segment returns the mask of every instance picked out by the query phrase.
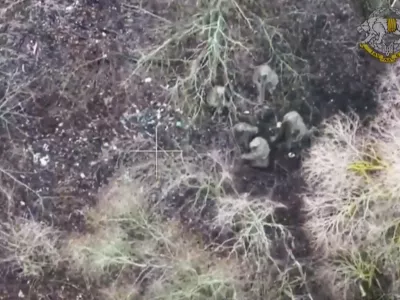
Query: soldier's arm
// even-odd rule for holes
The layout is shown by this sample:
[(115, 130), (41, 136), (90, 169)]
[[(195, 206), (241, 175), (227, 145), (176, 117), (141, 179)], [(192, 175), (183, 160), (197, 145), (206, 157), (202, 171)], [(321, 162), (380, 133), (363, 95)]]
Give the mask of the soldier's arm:
[(245, 153), (241, 155), (241, 159), (245, 160), (249, 160), (250, 161), (259, 159), (263, 156), (262, 155), (259, 151), (253, 151), (255, 152)]
[(287, 140), (288, 137), (290, 137), (290, 132), (291, 128), (290, 123), (291, 122), (285, 121), (281, 124), (281, 127), (280, 127), (277, 135), (271, 139), (271, 142), (275, 144), (279, 143), (283, 141)]
[(258, 127), (254, 126), (251, 125), (245, 122), (238, 122), (233, 128), (234, 136), (236, 141), (240, 148), (246, 151), (249, 149), (249, 145), (252, 139), (258, 132)]

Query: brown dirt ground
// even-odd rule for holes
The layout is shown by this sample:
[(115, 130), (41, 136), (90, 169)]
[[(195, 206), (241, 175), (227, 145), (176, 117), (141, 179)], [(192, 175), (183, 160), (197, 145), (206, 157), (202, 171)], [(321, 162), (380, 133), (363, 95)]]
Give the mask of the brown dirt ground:
[[(0, 29), (10, 35), (4, 43), (18, 54), (8, 62), (8, 68), (23, 73), (20, 77), (41, 78), (31, 82), (26, 89), (33, 96), (16, 111), (24, 115), (14, 116), (14, 126), (2, 127), (0, 133), (0, 152), (3, 168), (36, 193), (29, 191), (8, 176), (2, 174), (2, 181), (18, 200), (11, 207), (3, 197), (1, 207), (9, 207), (10, 216), (33, 215), (37, 220), (45, 221), (65, 231), (74, 232), (85, 232), (84, 211), (96, 202), (96, 193), (123, 160), (122, 147), (141, 135), (154, 135), (154, 124), (150, 123), (157, 110), (162, 110), (164, 120), (172, 119), (168, 132), (161, 133), (164, 137), (162, 146), (169, 148), (176, 146), (176, 141), (189, 144), (199, 152), (211, 144), (220, 149), (233, 149), (232, 141), (228, 133), (223, 134), (226, 124), (210, 122), (196, 132), (184, 133), (178, 128), (170, 130), (180, 113), (166, 106), (167, 97), (160, 86), (165, 78), (153, 74), (151, 84), (136, 78), (128, 88), (117, 84), (125, 78), (134, 62), (129, 56), (132, 45), (145, 45), (153, 42), (146, 30), (154, 20), (143, 14), (126, 14), (126, 10), (116, 1), (84, 0), (70, 13), (64, 9), (74, 3), (62, 0), (26, 8), (36, 1), (22, 1), (19, 5), (25, 5), (18, 17), (26, 25), (14, 28), (10, 16)], [(302, 30), (302, 46), (298, 50), (298, 54), (309, 60), (311, 76), (306, 84), (306, 91), (301, 91), (313, 106), (312, 110), (302, 103), (290, 105), (309, 117), (306, 122), (316, 124), (339, 109), (355, 108), (359, 111), (370, 111), (374, 105), (371, 87), (379, 67), (367, 57), (355, 60), (351, 57), (359, 53), (353, 48), (357, 34), (350, 33), (348, 40), (337, 42), (359, 19), (348, 6), (336, 7), (317, 6), (307, 20), (302, 20), (299, 26)], [(290, 160), (282, 154), (276, 161), (280, 164), (275, 169), (262, 172), (243, 168), (237, 171), (238, 189), (256, 194), (272, 192), (275, 200), (285, 203), (290, 208), (278, 218), (292, 229), (296, 239), (295, 255), (306, 261), (310, 253), (303, 232), (299, 229), (302, 222), (301, 201), (297, 195), (303, 185), (297, 171), (301, 159)], [(78, 278), (66, 278), (62, 271), (48, 274), (38, 283), (3, 270), (0, 285), (0, 299), (16, 299), (20, 290), (30, 299), (99, 299), (95, 291)], [(144, 3), (146, 8), (160, 15), (172, 15), (164, 2)], [(245, 84), (241, 88), (251, 94), (255, 88)], [(309, 6), (301, 1), (295, 5), (301, 8)], [(137, 110), (142, 114), (142, 120), (136, 116)], [(281, 7), (293, 5), (287, 1)], [(288, 98), (299, 96), (293, 92)], [(71, 74), (67, 79), (60, 74)], [(8, 215), (2, 210), (2, 219)], [(292, 20), (282, 20), (283, 25)], [(32, 52), (34, 44), (38, 50)]]

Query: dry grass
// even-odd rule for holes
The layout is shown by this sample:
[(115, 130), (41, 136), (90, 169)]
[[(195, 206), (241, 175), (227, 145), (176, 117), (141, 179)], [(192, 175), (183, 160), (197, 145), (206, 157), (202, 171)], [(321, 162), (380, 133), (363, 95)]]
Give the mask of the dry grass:
[(116, 286), (115, 284), (101, 290), (102, 299), (105, 300), (131, 300), (140, 299), (140, 292), (137, 287), (129, 283), (130, 284)]
[(307, 230), (310, 234), (312, 242), (317, 249), (321, 250), (323, 255), (329, 255), (344, 247), (348, 247), (355, 239), (358, 243), (362, 236), (370, 231), (369, 223), (374, 216), (370, 209), (373, 202), (377, 201), (378, 195), (382, 190), (376, 182), (376, 177), (388, 170), (389, 161), (381, 152), (379, 143), (368, 129), (362, 129), (358, 119), (355, 115), (348, 116), (338, 115), (327, 121), (324, 125), (324, 134), (313, 146), (310, 151), (310, 156), (303, 163), (303, 174), (308, 184), (310, 192), (304, 196), (306, 210), (311, 220), (307, 224)]
[[(235, 254), (237, 258), (241, 254), (250, 259), (254, 259), (258, 261), (266, 260), (272, 258), (270, 252), (273, 247), (274, 241), (280, 234), (282, 238), (290, 235), (289, 231), (283, 226), (274, 222), (275, 209), (279, 207), (285, 208), (285, 206), (267, 199), (250, 199), (244, 195), (233, 196), (217, 197), (217, 212), (212, 224), (223, 231), (230, 231), (234, 230), (234, 244), (230, 248), (231, 254)], [(224, 248), (224, 244), (216, 248)], [(266, 234), (266, 231), (270, 233), (270, 236)], [(227, 239), (226, 243), (232, 242)]]
[[(295, 297), (296, 287), (304, 284), (305, 276), (298, 273), (303, 269), (292, 255), (286, 263), (276, 261), (272, 251), (275, 241), (281, 241), (284, 245), (290, 236), (288, 229), (274, 221), (275, 208), (283, 206), (264, 198), (252, 199), (235, 193), (233, 188), (229, 193), (223, 187), (224, 183), (233, 184), (229, 161), (213, 152), (206, 158), (199, 161), (195, 159), (165, 159), (160, 162), (159, 195), (154, 197), (156, 178), (146, 177), (147, 181), (139, 175), (141, 168), (148, 169), (152, 164), (141, 162), (123, 171), (103, 192), (99, 203), (87, 215), (94, 232), (71, 238), (63, 255), (67, 255), (75, 273), (81, 272), (90, 280), (98, 281), (106, 278), (110, 285), (102, 291), (106, 299), (134, 299), (141, 290), (141, 299), (185, 300), (222, 299), (253, 299), (265, 294), (264, 299), (271, 299), (286, 294)], [(178, 220), (165, 219), (160, 214), (166, 201), (171, 201), (171, 197), (188, 190), (201, 191), (185, 199), (185, 204), (195, 214), (205, 209), (215, 210), (214, 217), (203, 221), (222, 230), (227, 229), (235, 233), (232, 239), (216, 245), (204, 243), (201, 235), (195, 231), (187, 231)], [(206, 200), (202, 205), (198, 205), (200, 194)], [(127, 278), (132, 287), (128, 289)], [(210, 202), (215, 204), (209, 207)]]
[[(230, 112), (235, 113), (238, 105), (251, 104), (255, 106), (263, 106), (264, 99), (259, 102), (245, 98), (234, 90), (230, 83), (232, 78), (238, 78), (242, 76), (244, 66), (248, 68), (248, 61), (243, 65), (243, 58), (250, 60), (254, 58), (252, 53), (261, 51), (268, 53), (274, 68), (279, 70), (280, 81), (284, 79), (293, 84), (301, 79), (302, 75), (298, 69), (300, 65), (304, 65), (305, 61), (293, 54), (289, 43), (280, 29), (275, 25), (268, 22), (270, 16), (264, 8), (255, 3), (250, 3), (234, 0), (207, 0), (194, 3), (189, 1), (172, 1), (170, 6), (185, 13), (174, 23), (158, 17), (160, 24), (152, 29), (155, 35), (161, 39), (159, 43), (143, 49), (139, 49), (134, 53), (138, 58), (137, 64), (131, 76), (137, 76), (148, 70), (160, 69), (176, 79), (172, 85), (166, 86), (172, 101), (188, 115), (194, 119), (203, 114), (203, 108), (210, 104), (206, 100), (215, 85), (227, 87), (231, 92), (226, 100), (220, 105), (226, 105)], [(244, 72), (252, 74), (252, 66)], [(265, 41), (264, 45), (260, 44), (260, 39)], [(140, 8), (142, 12), (147, 12), (144, 8)]]
[[(274, 202), (267, 198), (251, 198), (246, 195), (237, 195), (234, 197), (228, 196), (217, 199), (217, 210), (216, 215), (212, 221), (213, 226), (220, 229), (222, 233), (231, 232), (233, 237), (214, 247), (215, 251), (228, 251), (228, 256), (235, 260), (237, 264), (242, 265), (242, 271), (247, 278), (241, 280), (252, 287), (246, 293), (245, 299), (299, 299), (303, 297), (312, 299), (302, 264), (295, 257), (292, 252), (290, 240), (293, 238), (290, 231), (284, 226), (275, 221), (275, 212), (276, 208), (286, 209), (285, 205)], [(299, 294), (299, 286), (304, 288), (303, 294)], [(277, 258), (276, 251), (281, 251)]]
[(323, 259), (319, 273), (328, 283), (335, 298), (346, 299), (399, 299), (399, 275), (397, 271), (399, 264), (398, 232), (400, 200), (399, 196), (400, 168), (400, 123), (397, 104), (398, 92), (397, 85), (400, 77), (394, 77), (397, 68), (390, 70), (389, 82), (383, 82), (387, 89), (381, 96), (383, 102), (378, 117), (367, 127), (362, 128), (359, 120), (353, 116), (342, 115), (334, 117), (326, 122), (323, 136), (311, 147), (310, 156), (303, 164), (303, 173), (309, 187), (308, 193), (304, 196), (308, 220), (305, 227), (317, 252)]
[(241, 284), (238, 278), (238, 270), (233, 261), (223, 259), (218, 260), (213, 254), (205, 250), (203, 245), (197, 243), (196, 239), (187, 235), (183, 234), (184, 240), (181, 234), (181, 238), (177, 237), (175, 240), (175, 248), (172, 256), (168, 258), (170, 263), (168, 268), (162, 275), (155, 279), (149, 287), (146, 299), (238, 299)]
[[(275, 241), (285, 244), (291, 233), (284, 227), (274, 221), (275, 208), (283, 206), (263, 198), (252, 199), (244, 195), (237, 195), (234, 190), (222, 192), (224, 183), (234, 184), (228, 167), (230, 163), (213, 152), (200, 166), (195, 164), (196, 160), (169, 160), (171, 170), (185, 170), (183, 180), (163, 173), (167, 168), (160, 169), (161, 184), (170, 194), (182, 192), (186, 189), (210, 189), (206, 199), (214, 202), (215, 216), (208, 220), (209, 224), (235, 232), (233, 246), (205, 244), (200, 234), (187, 231), (179, 220), (168, 219), (159, 214), (162, 210), (163, 201), (156, 201), (155, 192), (156, 178), (148, 178), (147, 182), (137, 173), (140, 167), (146, 169), (153, 165), (146, 162), (133, 165), (132, 169), (125, 169), (106, 187), (100, 192), (99, 203), (85, 214), (90, 230), (83, 234), (70, 234), (65, 240), (56, 229), (31, 221), (20, 219), (4, 227), (1, 236), (4, 257), (2, 263), (15, 269), (22, 268), (24, 276), (40, 278), (52, 270), (56, 270), (61, 262), (66, 263), (68, 276), (83, 276), (88, 284), (101, 287), (100, 291), (103, 299), (161, 299), (165, 300), (246, 299), (295, 299), (297, 287), (303, 285), (305, 280), (301, 265), (295, 259), (287, 247), (288, 257), (279, 262), (272, 253)], [(194, 212), (211, 207), (194, 205), (198, 198), (187, 198), (189, 205)], [(188, 184), (194, 178), (200, 181)], [(221, 250), (229, 250), (225, 256)], [(206, 170), (212, 170), (209, 175)]]
[[(134, 280), (138, 286), (145, 280), (151, 284), (143, 299), (222, 299), (227, 296), (230, 300), (235, 293), (234, 281), (227, 276), (231, 273), (222, 274), (219, 268), (215, 269), (211, 267), (212, 261), (207, 252), (196, 244), (195, 240), (182, 232), (180, 225), (173, 221), (161, 221), (159, 216), (153, 214), (149, 207), (150, 199), (145, 195), (148, 190), (148, 185), (139, 187), (132, 182), (121, 179), (115, 181), (94, 210), (90, 214), (93, 225), (96, 229), (94, 233), (71, 239), (67, 251), (76, 271), (83, 272), (91, 279), (103, 277), (113, 278), (113, 273), (123, 274), (127, 270), (136, 274)], [(125, 289), (111, 286), (107, 291), (107, 297), (116, 297), (111, 293), (127, 293), (123, 296), (127, 299), (132, 290), (124, 291)], [(114, 277), (115, 283), (118, 287), (118, 278)]]
[(159, 216), (155, 215), (150, 205), (150, 194), (149, 186), (142, 185), (138, 182), (124, 181), (123, 177), (115, 181), (104, 193), (96, 207), (88, 213), (88, 221), (94, 229), (94, 233), (89, 233), (84, 236), (80, 236), (71, 239), (67, 250), (67, 254), (76, 267), (76, 271), (82, 272), (91, 278), (100, 278), (108, 275), (113, 272), (122, 272), (126, 269), (143, 269), (153, 267), (164, 267), (157, 265), (157, 247), (169, 248), (170, 241), (166, 236)]
[(44, 273), (57, 268), (63, 259), (59, 251), (59, 247), (61, 242), (60, 237), (60, 233), (54, 228), (48, 225), (42, 224), (30, 219), (19, 218), (13, 221), (5, 222), (1, 224), (0, 238), (1, 256), (0, 264), (7, 267), (12, 271), (20, 271), (23, 276), (40, 278)]
[[(90, 229), (83, 234), (71, 234), (65, 241), (57, 230), (30, 220), (20, 219), (3, 224), (0, 236), (2, 263), (30, 277), (39, 277), (58, 267), (61, 262), (69, 261), (68, 271), (78, 277), (83, 275), (90, 284), (101, 287), (105, 299), (158, 299), (162, 300), (245, 299), (311, 299), (302, 265), (293, 255), (290, 230), (275, 221), (275, 210), (284, 206), (273, 202), (268, 195), (254, 199), (236, 192), (231, 160), (216, 150), (197, 157), (166, 156), (158, 161), (156, 177), (154, 161), (143, 161), (132, 166), (100, 193), (99, 203), (85, 216)], [(83, 47), (74, 47), (63, 52), (55, 45), (48, 49), (40, 39), (24, 46), (28, 51), (23, 55), (12, 50), (12, 39), (8, 39), (0, 54), (0, 67), (19, 61), (24, 62), (22, 71), (1, 72), (1, 83), (7, 82), (0, 90), (0, 120), (6, 129), (18, 119), (28, 118), (19, 112), (21, 107), (34, 98), (57, 95), (88, 111), (89, 99), (106, 98), (106, 94), (131, 98), (127, 91), (133, 77), (142, 77), (149, 70), (162, 75), (170, 85), (165, 87), (172, 102), (193, 119), (203, 114), (203, 108), (211, 105), (206, 100), (215, 85), (226, 86), (228, 109), (233, 114), (239, 108), (265, 106), (264, 99), (256, 101), (235, 91), (232, 82), (248, 85), (254, 65), (267, 57), (272, 68), (279, 74), (280, 94), (270, 98), (278, 108), (286, 105), (286, 96), (298, 86), (309, 65), (294, 54), (290, 37), (301, 36), (299, 32), (284, 31), (275, 17), (279, 5), (264, 6), (256, 1), (226, 0), (208, 0), (194, 1), (168, 1), (167, 10), (174, 14), (157, 15), (144, 7), (123, 2), (121, 12), (127, 20), (133, 16), (126, 11), (134, 10), (158, 20), (154, 28), (144, 28), (155, 42), (140, 49), (132, 42), (117, 35), (115, 42), (104, 37), (115, 32), (101, 32), (102, 39), (95, 38), (89, 33)], [(325, 134), (311, 150), (310, 157), (304, 164), (304, 174), (313, 192), (307, 195), (306, 204), (310, 220), (307, 225), (312, 241), (329, 259), (326, 270), (330, 277), (341, 279), (334, 291), (348, 291), (356, 285), (355, 291), (368, 293), (376, 283), (375, 268), (384, 259), (384, 270), (396, 270), (398, 239), (397, 193), (397, 126), (394, 121), (390, 130), (382, 131), (378, 137), (360, 139), (359, 120), (355, 117), (340, 116), (326, 124)], [(55, 15), (62, 26), (50, 26), (48, 35), (64, 41), (78, 34), (71, 29), (81, 21), (72, 16), (87, 13), (78, 2), (68, 6), (50, 1), (26, 7), (17, 13), (24, 1), (7, 1), (5, 6), (0, 8), (0, 17), (11, 19), (19, 13), (30, 32), (40, 15)], [(203, 220), (198, 226), (205, 225), (231, 233), (231, 237), (221, 243), (205, 244), (201, 236), (187, 230), (181, 222), (169, 219), (162, 213), (170, 209), (169, 204), (177, 215), (184, 206), (189, 214)], [(288, 23), (306, 13), (294, 9), (286, 14)], [(357, 252), (363, 246), (370, 248), (368, 261)], [(31, 66), (44, 66), (36, 75), (28, 72)], [(13, 22), (10, 36), (23, 27)], [(384, 253), (372, 244), (377, 241), (383, 245)], [(184, 203), (174, 207), (174, 195)], [(334, 277), (330, 272), (334, 264), (339, 269)], [(393, 289), (398, 285), (398, 277), (393, 275)], [(118, 60), (129, 55), (122, 68)], [(277, 246), (281, 246), (281, 257), (277, 258)], [(128, 68), (130, 73), (129, 79), (123, 75)], [(5, 175), (14, 180), (7, 172), (0, 170)], [(122, 152), (133, 154), (125, 147)], [(33, 92), (33, 85), (41, 86)], [(133, 94), (135, 99), (144, 95)], [(377, 180), (383, 184), (370, 183)], [(299, 286), (304, 293), (299, 295)]]
[[(233, 166), (232, 162), (224, 155), (222, 151), (211, 150), (207, 153), (203, 153), (191, 155), (169, 155), (166, 153), (159, 159), (157, 164), (158, 176), (156, 179), (154, 172), (148, 170), (155, 170), (155, 162), (151, 161), (141, 164), (134, 164), (128, 172), (135, 177), (135, 181), (146, 182), (153, 182), (161, 191), (158, 199), (164, 199), (172, 195), (179, 195), (189, 190), (193, 192), (185, 201), (185, 206), (190, 206), (194, 209), (201, 211), (209, 204), (211, 199), (215, 199), (224, 196), (229, 191), (235, 191), (232, 170)], [(150, 188), (154, 190), (154, 186)]]
[(348, 171), (349, 165), (353, 162), (358, 160), (360, 153), (358, 147), (361, 141), (359, 136), (360, 126), (360, 121), (356, 115), (347, 116), (340, 114), (322, 123), (323, 133), (310, 150), (308, 159), (304, 160), (303, 165), (303, 174), (309, 185), (327, 194), (342, 193), (347, 193), (354, 185), (358, 185), (360, 180), (358, 176)]

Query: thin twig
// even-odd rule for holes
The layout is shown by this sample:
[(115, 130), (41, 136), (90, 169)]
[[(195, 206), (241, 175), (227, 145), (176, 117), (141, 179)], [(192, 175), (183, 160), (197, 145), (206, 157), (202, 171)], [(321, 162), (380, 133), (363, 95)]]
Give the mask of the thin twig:
[(128, 8), (130, 8), (136, 10), (137, 12), (141, 12), (149, 15), (157, 19), (167, 23), (169, 24), (173, 23), (171, 21), (155, 14), (136, 5), (126, 4), (128, 3), (122, 3), (122, 5)]

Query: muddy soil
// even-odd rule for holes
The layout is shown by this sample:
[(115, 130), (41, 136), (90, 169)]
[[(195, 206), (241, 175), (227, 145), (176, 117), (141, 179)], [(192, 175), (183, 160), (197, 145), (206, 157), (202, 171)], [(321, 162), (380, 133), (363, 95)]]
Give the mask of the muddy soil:
[[(128, 146), (142, 137), (155, 138), (155, 123), (160, 123), (161, 146), (170, 149), (190, 145), (192, 149), (201, 152), (212, 147), (223, 150), (236, 148), (224, 122), (204, 124), (197, 130), (186, 131), (181, 124), (186, 122), (182, 114), (167, 103), (167, 96), (161, 86), (165, 83), (162, 74), (153, 74), (151, 83), (139, 77), (129, 88), (120, 84), (135, 64), (128, 48), (153, 43), (145, 28), (155, 21), (149, 16), (142, 14), (127, 14), (117, 1), (87, 1), (77, 4), (54, 1), (55, 7), (45, 5), (32, 8), (21, 8), (20, 20), (25, 22), (23, 27), (14, 28), (10, 22), (0, 29), (10, 35), (3, 45), (13, 49), (17, 55), (7, 63), (8, 70), (18, 70), (22, 78), (39, 76), (39, 80), (32, 81), (27, 88), (32, 94), (32, 100), (23, 102), (17, 110), (20, 114), (13, 117), (15, 126), (2, 126), (0, 131), (2, 168), (10, 171), (2, 174), (2, 180), (8, 189), (13, 190), (15, 202), (2, 197), (2, 207), (8, 207), (7, 215), (3, 210), (1, 217), (31, 216), (69, 232), (85, 232), (84, 211), (96, 203), (96, 192), (108, 179), (123, 160)], [(331, 7), (313, 7), (312, 13), (298, 25), (302, 30), (302, 43), (296, 53), (310, 62), (310, 75), (301, 92), (295, 91), (287, 96), (291, 104), (287, 108), (299, 110), (304, 116), (308, 124), (316, 124), (338, 110), (353, 108), (361, 114), (374, 112), (373, 88), (376, 76), (384, 68), (356, 49), (357, 35), (354, 27), (360, 19), (349, 5)], [(272, 193), (273, 199), (289, 206), (278, 218), (290, 227), (296, 239), (294, 252), (299, 258), (306, 260), (311, 253), (301, 228), (302, 221), (301, 202), (298, 195), (303, 185), (298, 173), (301, 158), (290, 159), (283, 153), (278, 155), (275, 168), (264, 172), (243, 168), (236, 170), (239, 191), (260, 194)], [(39, 282), (34, 283), (4, 269), (0, 286), (2, 299), (16, 299), (21, 291), (28, 299), (99, 299), (79, 278), (66, 278), (64, 273), (48, 274)], [(167, 12), (164, 4), (152, 5), (159, 15)], [(255, 89), (243, 85), (251, 94)], [(276, 114), (279, 118), (284, 113), (277, 110)], [(17, 5), (33, 4), (27, 1)], [(60, 74), (70, 74), (67, 79)], [(302, 9), (302, 3), (295, 4)]]

